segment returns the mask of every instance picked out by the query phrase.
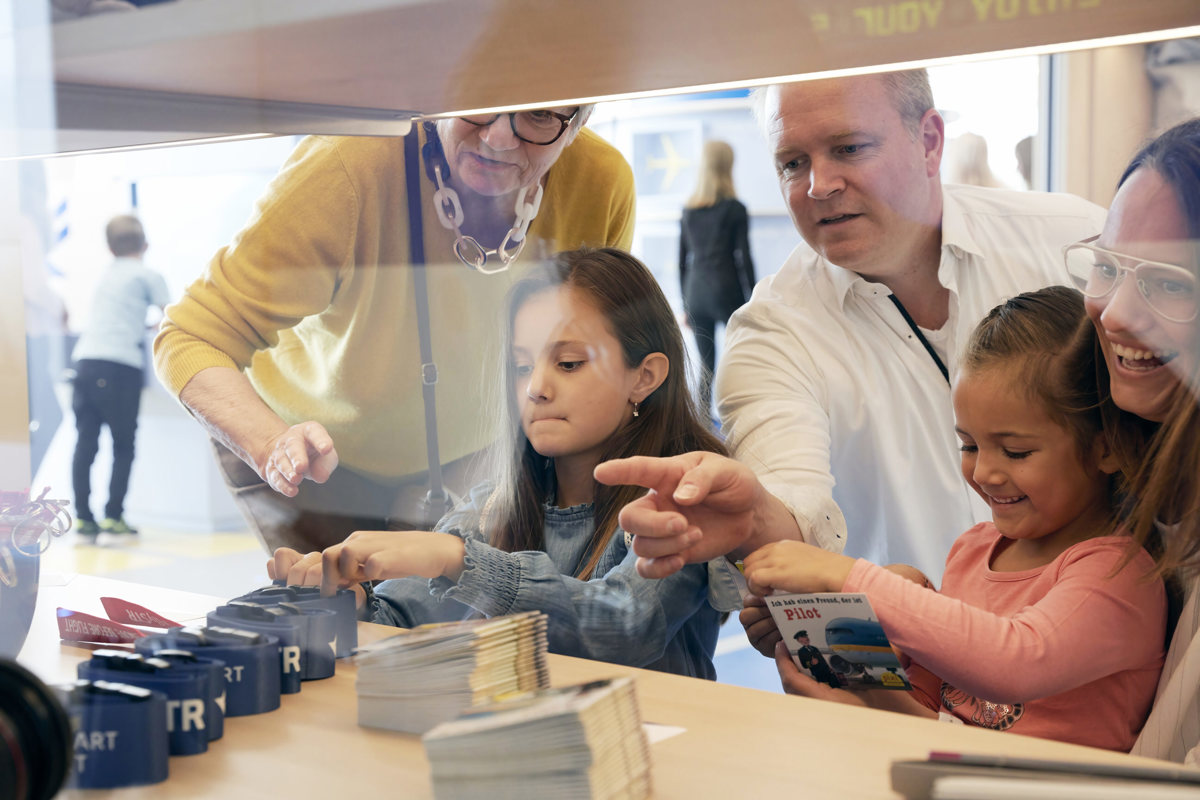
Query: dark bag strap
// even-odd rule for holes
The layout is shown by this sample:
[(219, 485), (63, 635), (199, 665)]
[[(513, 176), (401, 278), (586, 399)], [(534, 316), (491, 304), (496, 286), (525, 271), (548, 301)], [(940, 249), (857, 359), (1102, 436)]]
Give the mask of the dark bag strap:
[(935, 350), (901, 302), (895, 295), (891, 294), (889, 298), (898, 310), (913, 333), (922, 345), (937, 367), (945, 380), (949, 383), (949, 374), (946, 366)]
[(444, 487), (438, 444), (435, 388), (438, 380), (438, 372), (432, 352), (420, 184), (421, 176), (419, 144), (419, 127), (415, 126), (405, 138), (404, 147), (410, 253), (410, 267), (412, 271), (421, 362), (421, 375), (428, 471), (428, 491), (423, 502), (425, 521), (433, 525), (452, 507), (452, 501)]

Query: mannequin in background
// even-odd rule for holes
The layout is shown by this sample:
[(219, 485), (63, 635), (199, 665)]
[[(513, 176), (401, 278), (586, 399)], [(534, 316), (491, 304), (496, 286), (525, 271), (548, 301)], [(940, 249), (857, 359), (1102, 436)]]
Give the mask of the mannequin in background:
[(988, 151), (986, 139), (978, 134), (968, 132), (947, 141), (942, 170), (945, 182), (949, 183), (980, 186), (991, 188), (1005, 188), (1005, 184), (994, 175), (988, 163)]
[(1014, 149), (1014, 153), (1017, 163), (1018, 170), (1022, 177), (1024, 184), (1023, 189), (1033, 189), (1032, 169), (1034, 136), (1027, 136), (1018, 141)]

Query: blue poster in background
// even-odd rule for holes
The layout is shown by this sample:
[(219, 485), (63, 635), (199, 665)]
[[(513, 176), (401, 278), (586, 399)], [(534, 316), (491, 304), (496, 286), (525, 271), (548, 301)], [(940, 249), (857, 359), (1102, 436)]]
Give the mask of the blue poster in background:
[(632, 162), (639, 198), (649, 199), (681, 205), (683, 201), (694, 188), (701, 150), (701, 125), (690, 124), (685, 127), (679, 127), (634, 133), (632, 137), (633, 158)]

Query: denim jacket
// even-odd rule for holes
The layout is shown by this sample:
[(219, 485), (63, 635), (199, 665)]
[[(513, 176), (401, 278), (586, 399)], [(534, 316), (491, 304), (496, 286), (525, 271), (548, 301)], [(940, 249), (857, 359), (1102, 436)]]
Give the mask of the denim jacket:
[(719, 614), (708, 601), (708, 568), (704, 563), (689, 565), (667, 579), (655, 580), (642, 579), (635, 570), (636, 558), (620, 529), (612, 537), (589, 581), (571, 577), (581, 563), (594, 527), (592, 504), (583, 504), (564, 509), (545, 505), (545, 551), (504, 552), (487, 544), (479, 528), (480, 513), (494, 487), (485, 483), (472, 491), (468, 499), (439, 522), (437, 530), (461, 536), (466, 544), (465, 568), (459, 580), (408, 578), (385, 581), (375, 588), (376, 604), (371, 617), (374, 622), (409, 628), (424, 623), (463, 619), (478, 612), (489, 617), (538, 609), (548, 615), (548, 643), (550, 652), (709, 679), (716, 678), (712, 659), (719, 630)]

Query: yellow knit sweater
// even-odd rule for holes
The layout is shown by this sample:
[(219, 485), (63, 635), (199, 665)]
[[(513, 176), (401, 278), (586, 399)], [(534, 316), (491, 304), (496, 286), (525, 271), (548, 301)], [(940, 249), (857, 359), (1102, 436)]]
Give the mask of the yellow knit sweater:
[[(163, 327), (154, 344), (155, 371), (176, 396), (198, 371), (215, 365), (242, 369), (266, 403), (289, 424), (316, 419), (333, 437), (342, 465), (379, 479), (394, 479), (426, 470), (419, 348), (411, 277), (402, 138), (308, 137), (297, 148), (259, 202), (248, 225), (211, 259), (205, 272), (167, 312)], [(495, 415), (486, 381), (496, 373), (504, 296), (510, 284), (536, 256), (586, 245), (630, 248), (634, 216), (634, 187), (630, 167), (616, 150), (585, 128), (548, 172), (541, 211), (529, 229), (530, 241), (514, 270), (485, 277), (465, 267), (452, 256), (453, 235), (438, 223), (431, 206), (432, 185), (421, 180), (433, 353), (440, 374), (436, 390), (441, 461), (450, 461), (486, 446), (492, 440)]]

